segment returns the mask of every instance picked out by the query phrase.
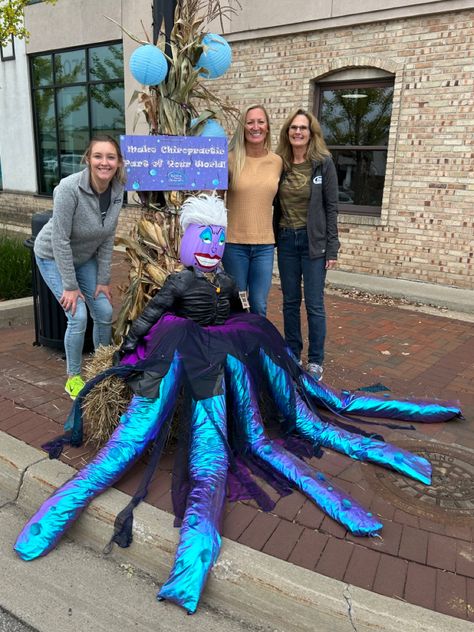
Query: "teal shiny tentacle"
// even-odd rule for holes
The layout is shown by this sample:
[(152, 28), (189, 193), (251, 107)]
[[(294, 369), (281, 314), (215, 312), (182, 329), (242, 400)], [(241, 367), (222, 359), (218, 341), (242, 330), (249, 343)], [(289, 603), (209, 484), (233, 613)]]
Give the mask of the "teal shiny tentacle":
[(226, 443), (226, 409), (225, 393), (206, 399), (192, 402), (191, 439), (189, 462), (190, 490), (187, 501), (187, 505), (180, 532), (180, 538), (175, 557), (175, 563), (168, 579), (158, 593), (157, 598), (173, 601), (187, 610), (190, 614), (195, 612), (209, 572), (219, 555), (221, 544), (221, 537), (218, 531), (225, 498), (228, 462), (228, 455)]
[(245, 451), (257, 457), (281, 474), (298, 489), (312, 500), (331, 517), (342, 524), (354, 534), (364, 536), (376, 534), (383, 526), (373, 515), (348, 496), (346, 492), (335, 487), (322, 472), (317, 472), (303, 461), (266, 437), (258, 405), (258, 399), (252, 377), (244, 365), (230, 354), (227, 359), (230, 381), (230, 388), (235, 413), (235, 417), (239, 419), (239, 442)]
[(276, 404), (289, 422), (294, 426), (294, 430), (304, 438), (340, 452), (360, 461), (370, 461), (392, 469), (426, 484), (431, 484), (431, 464), (424, 458), (393, 445), (368, 437), (363, 437), (323, 421), (316, 416), (304, 402), (295, 388), (291, 377), (262, 350), (261, 355), (263, 368)]
[(315, 401), (316, 405), (323, 406), (334, 412), (341, 413), (345, 415), (360, 415), (370, 417), (381, 417), (389, 419), (396, 419), (411, 422), (434, 423), (462, 417), (459, 401), (444, 401), (432, 399), (395, 399), (387, 394), (381, 395), (360, 391), (338, 390), (322, 382), (317, 382), (308, 374), (303, 372), (300, 378), (301, 383), (307, 394)]
[(162, 425), (171, 413), (174, 407), (180, 383), (181, 362), (176, 354), (167, 374), (162, 378), (158, 399), (135, 396), (132, 400), (107, 444), (98, 453), (95, 458), (71, 479), (53, 493), (25, 526), (18, 537), (14, 547), (18, 555), (25, 560), (31, 560), (45, 554), (54, 547), (79, 514), (96, 496), (116, 482), (130, 465), (134, 463), (147, 447), (148, 443), (156, 437)]

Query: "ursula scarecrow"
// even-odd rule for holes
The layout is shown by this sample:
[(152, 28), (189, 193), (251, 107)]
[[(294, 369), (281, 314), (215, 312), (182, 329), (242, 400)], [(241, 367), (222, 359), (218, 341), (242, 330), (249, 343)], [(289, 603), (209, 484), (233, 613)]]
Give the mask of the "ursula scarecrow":
[[(117, 374), (125, 378), (135, 394), (110, 439), (87, 466), (52, 494), (21, 531), (14, 548), (23, 560), (31, 560), (50, 551), (91, 500), (117, 481), (130, 466), (152, 445), (146, 476), (133, 500), (117, 517), (112, 542), (128, 547), (132, 538), (132, 511), (145, 494), (168, 433), (178, 393), (183, 392), (176, 462), (172, 490), (175, 513), (181, 530), (174, 565), (167, 581), (160, 588), (157, 599), (173, 601), (192, 614), (196, 609), (207, 577), (218, 556), (221, 544), (219, 526), (227, 491), (235, 498), (255, 498), (262, 508), (268, 510), (273, 504), (252, 474), (256, 474), (282, 491), (289, 487), (297, 489), (357, 536), (373, 536), (383, 528), (379, 520), (303, 460), (303, 445), (315, 452), (326, 446), (352, 458), (384, 466), (429, 485), (431, 480), (431, 465), (426, 459), (384, 442), (380, 437), (347, 430), (347, 423), (337, 424), (343, 413), (346, 423), (351, 414), (418, 422), (440, 422), (461, 415), (457, 403), (387, 399), (370, 393), (341, 391), (313, 379), (297, 363), (275, 327), (265, 318), (244, 311), (234, 282), (219, 265), (225, 247), (226, 211), (219, 197), (203, 195), (186, 200), (179, 220), (184, 231), (180, 254), (185, 270), (171, 274), (132, 326), (120, 349), (119, 363), (88, 383), (76, 401), (69, 421), (70, 430), (62, 440), (79, 446), (82, 441), (81, 402), (89, 390), (106, 375)], [(262, 399), (273, 404), (283, 440), (268, 438), (261, 411)], [(332, 422), (320, 416), (320, 409), (330, 410)], [(49, 446), (50, 450), (59, 449), (61, 442)]]

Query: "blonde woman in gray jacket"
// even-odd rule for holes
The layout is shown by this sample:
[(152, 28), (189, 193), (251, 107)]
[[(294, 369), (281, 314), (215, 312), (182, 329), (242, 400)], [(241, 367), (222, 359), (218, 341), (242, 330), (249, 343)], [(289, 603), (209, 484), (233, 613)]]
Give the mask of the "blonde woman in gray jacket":
[(112, 313), (110, 278), (112, 254), (119, 213), (123, 203), (124, 177), (123, 160), (119, 145), (112, 137), (101, 135), (92, 139), (83, 157), (86, 168), (61, 180), (53, 193), (53, 216), (36, 237), (34, 247), (36, 261), (42, 277), (59, 302), (67, 317), (67, 325), (64, 341), (68, 377), (64, 388), (73, 400), (84, 386), (81, 374), (82, 356), (87, 320), (87, 305), (94, 323), (93, 332), (94, 347), (110, 344), (111, 337)]

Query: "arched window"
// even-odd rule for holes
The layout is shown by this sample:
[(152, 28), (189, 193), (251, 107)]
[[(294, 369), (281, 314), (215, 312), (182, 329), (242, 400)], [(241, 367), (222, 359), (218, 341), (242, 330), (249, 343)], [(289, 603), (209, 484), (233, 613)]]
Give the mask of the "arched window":
[(315, 85), (315, 96), (314, 111), (321, 124), (324, 137), (333, 157), (338, 174), (339, 194), (339, 208), (342, 213), (380, 216), (386, 167), (392, 107), (394, 79), (392, 74), (377, 69), (359, 68), (338, 72), (326, 77)]

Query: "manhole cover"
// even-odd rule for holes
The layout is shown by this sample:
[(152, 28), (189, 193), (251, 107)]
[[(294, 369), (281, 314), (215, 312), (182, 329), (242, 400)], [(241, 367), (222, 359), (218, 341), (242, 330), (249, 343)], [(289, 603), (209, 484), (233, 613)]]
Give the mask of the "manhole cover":
[(406, 441), (396, 443), (401, 447), (422, 456), (430, 461), (433, 471), (431, 486), (426, 486), (410, 478), (382, 468), (368, 468), (363, 472), (376, 491), (399, 508), (409, 513), (436, 521), (443, 521), (449, 517), (450, 522), (471, 524), (474, 516), (474, 451), (437, 443)]

